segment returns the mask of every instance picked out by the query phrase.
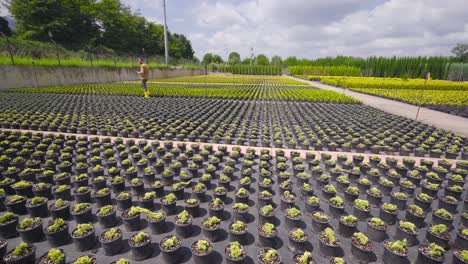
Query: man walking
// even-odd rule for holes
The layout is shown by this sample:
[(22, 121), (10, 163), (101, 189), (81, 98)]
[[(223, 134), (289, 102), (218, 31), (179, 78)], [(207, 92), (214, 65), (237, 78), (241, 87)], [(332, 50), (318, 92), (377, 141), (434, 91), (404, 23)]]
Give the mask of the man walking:
[(144, 89), (144, 94), (145, 98), (149, 98), (150, 96), (150, 94), (148, 90), (147, 89), (147, 82), (149, 78), (149, 66), (146, 64), (145, 63), (143, 58), (139, 58), (140, 67), (140, 71), (137, 73), (141, 75), (140, 76), (142, 88)]

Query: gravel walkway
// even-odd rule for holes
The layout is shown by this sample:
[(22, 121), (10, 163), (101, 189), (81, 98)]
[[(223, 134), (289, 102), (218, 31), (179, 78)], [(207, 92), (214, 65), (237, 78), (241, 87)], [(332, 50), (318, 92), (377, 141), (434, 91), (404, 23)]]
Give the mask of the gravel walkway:
[[(390, 113), (413, 119), (415, 120), (418, 106), (392, 100), (356, 92), (350, 90), (328, 85), (315, 81), (309, 81), (293, 77), (289, 77), (304, 82), (321, 89), (330, 90), (346, 94), (360, 100), (365, 104), (384, 111)], [(457, 133), (468, 137), (468, 119), (462, 117), (449, 114), (433, 110), (423, 107), (421, 107), (418, 119), (420, 122)]]

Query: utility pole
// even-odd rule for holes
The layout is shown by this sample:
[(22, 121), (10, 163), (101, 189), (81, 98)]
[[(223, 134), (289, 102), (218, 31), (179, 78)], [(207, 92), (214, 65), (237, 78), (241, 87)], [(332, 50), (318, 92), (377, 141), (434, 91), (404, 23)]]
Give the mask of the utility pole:
[(167, 1), (163, 0), (164, 20), (164, 34), (165, 52), (165, 63), (167, 67), (168, 65), (168, 61), (169, 57), (168, 52), (168, 42), (167, 29), (166, 12), (166, 2)]
[(420, 98), (419, 102), (416, 116), (415, 120), (418, 121), (418, 119), (420, 111), (423, 98), (424, 91), (426, 87), (427, 82), (430, 78), (430, 72), (428, 72), (425, 79), (423, 88), (421, 90)]

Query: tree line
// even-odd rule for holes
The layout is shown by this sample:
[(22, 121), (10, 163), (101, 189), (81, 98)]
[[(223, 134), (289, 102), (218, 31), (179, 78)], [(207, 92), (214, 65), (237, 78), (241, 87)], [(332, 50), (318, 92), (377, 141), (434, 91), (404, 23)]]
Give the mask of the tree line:
[[(63, 0), (57, 1), (35, 0), (3, 0), (3, 4), (7, 7), (15, 22), (16, 28), (12, 35), (17, 39), (47, 42), (53, 40), (66, 49), (74, 51), (82, 50), (94, 52), (107, 51), (138, 56), (147, 56), (164, 55), (164, 26), (148, 21), (138, 12), (132, 12), (129, 6), (124, 5), (120, 0)], [(169, 46), (169, 54), (171, 58), (194, 60), (194, 53), (191, 43), (184, 35), (168, 32)], [(0, 30), (7, 32), (9, 26), (0, 18)]]

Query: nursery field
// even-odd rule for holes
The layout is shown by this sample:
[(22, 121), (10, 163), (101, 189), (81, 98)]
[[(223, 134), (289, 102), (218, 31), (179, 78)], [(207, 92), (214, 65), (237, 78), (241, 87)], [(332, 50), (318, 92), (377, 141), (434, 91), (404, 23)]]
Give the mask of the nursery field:
[(381, 78), (357, 77), (310, 76), (299, 76), (303, 78), (320, 81), (323, 83), (335, 86), (348, 88), (354, 91), (374, 95), (417, 105), (421, 105), (429, 108), (465, 117), (468, 117), (468, 83), (464, 82), (454, 82), (439, 80), (430, 80), (426, 82), (422, 79)]
[[(372, 157), (368, 160), (358, 154), (352, 157), (308, 152), (301, 158), (296, 150), (291, 152), (232, 148), (193, 144), (152, 141), (140, 141), (82, 136), (78, 137), (37, 133), (22, 133), (3, 131), (0, 135), (0, 169), (1, 173), (0, 234), (3, 249), (17, 247), (23, 254), (25, 263), (32, 263), (43, 254), (60, 255), (70, 261), (84, 255), (95, 259), (91, 263), (113, 263), (123, 257), (131, 259), (130, 263), (237, 263), (258, 263), (267, 253), (272, 259), (269, 263), (339, 263), (409, 263), (425, 258), (418, 250), (426, 254), (438, 253), (432, 257), (445, 264), (453, 258), (462, 258), (468, 249), (468, 204), (464, 190), (468, 166), (466, 161), (423, 161), (419, 164), (409, 157), (405, 159)], [(54, 246), (60, 251), (47, 251)]]
[[(465, 185), (468, 169), (468, 142), (466, 137), (372, 108), (347, 95), (315, 88), (291, 79), (275, 76), (208, 76), (201, 76), (156, 80), (149, 83), (152, 98), (144, 98), (138, 83), (88, 84), (59, 87), (12, 89), (0, 93), (0, 256), (5, 255), (6, 263), (30, 263), (51, 264), (53, 258), (65, 263), (81, 258), (79, 263), (110, 264), (135, 263), (257, 263), (268, 264), (291, 263), (402, 263), (427, 262), (431, 258), (443, 263), (465, 263), (468, 256), (468, 202)], [(444, 93), (465, 91), (445, 88)], [(409, 87), (405, 91), (420, 91)]]

